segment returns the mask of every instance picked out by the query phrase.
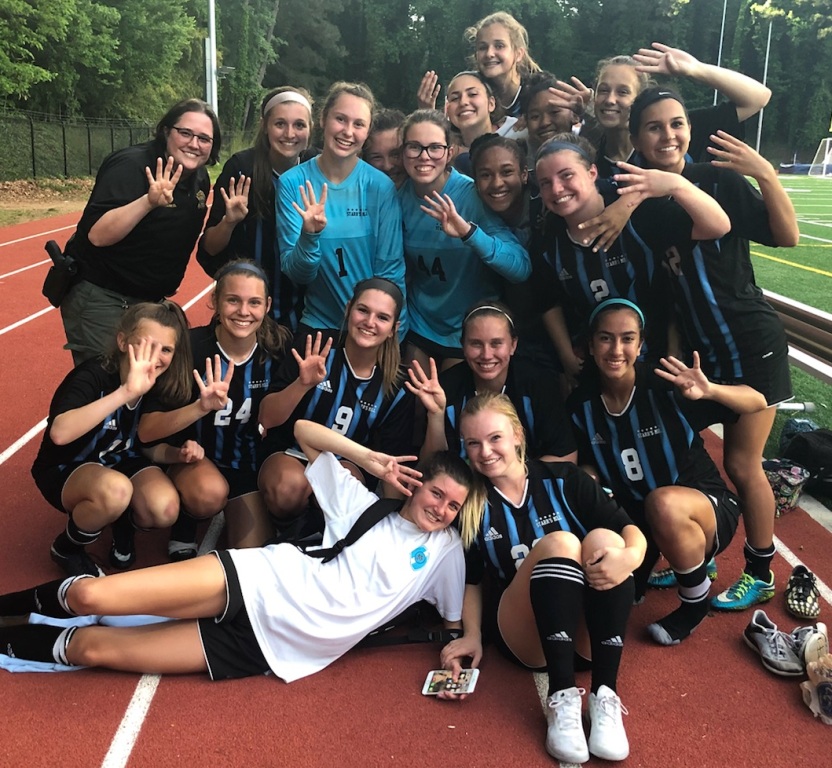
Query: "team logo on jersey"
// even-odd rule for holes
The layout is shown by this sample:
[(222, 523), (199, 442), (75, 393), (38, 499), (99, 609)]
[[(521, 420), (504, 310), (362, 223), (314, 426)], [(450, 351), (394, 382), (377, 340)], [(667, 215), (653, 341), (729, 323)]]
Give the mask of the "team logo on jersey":
[(591, 445), (607, 445), (606, 441), (597, 431), (590, 441)]
[(118, 431), (118, 424), (115, 418), (111, 418), (105, 422), (103, 429), (110, 431)]
[(198, 209), (205, 209), (206, 205), (206, 196), (204, 192), (199, 190), (196, 195), (197, 205)]
[(572, 275), (564, 267), (558, 275), (558, 279), (562, 282), (567, 280), (572, 279)]
[(264, 379), (265, 380), (256, 380), (252, 381), (249, 385), (249, 389), (253, 390), (258, 389), (264, 389), (268, 387), (270, 383), (269, 381)]
[(424, 546), (419, 546), (410, 553), (410, 565), (413, 571), (422, 569), (427, 563), (429, 555), (427, 548)]
[(373, 413), (378, 409), (375, 403), (369, 401), (359, 400), (358, 403), (359, 408), (370, 413)]
[(484, 534), (484, 540), (485, 542), (498, 540), (504, 538), (493, 526)]
[(539, 523), (541, 526), (545, 526), (563, 522), (563, 518), (560, 512), (556, 511), (551, 514), (543, 516), (539, 519)]
[(324, 392), (332, 394), (333, 390), (329, 380), (325, 380), (318, 384), (316, 388)]
[(660, 436), (662, 432), (661, 428), (658, 426), (652, 426), (639, 429), (637, 433), (639, 438), (644, 438), (656, 436)]
[(368, 215), (367, 210), (359, 208), (347, 208), (346, 215), (348, 217), (367, 217)]
[(610, 267), (628, 263), (628, 260), (625, 255), (621, 254), (614, 256), (607, 256), (605, 260), (605, 266)]

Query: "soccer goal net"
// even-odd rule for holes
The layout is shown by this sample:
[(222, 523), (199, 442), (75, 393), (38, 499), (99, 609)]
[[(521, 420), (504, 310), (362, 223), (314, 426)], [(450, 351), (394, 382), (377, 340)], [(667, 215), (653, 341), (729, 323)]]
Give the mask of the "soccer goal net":
[(832, 138), (825, 138), (820, 141), (817, 151), (808, 172), (809, 176), (832, 177)]

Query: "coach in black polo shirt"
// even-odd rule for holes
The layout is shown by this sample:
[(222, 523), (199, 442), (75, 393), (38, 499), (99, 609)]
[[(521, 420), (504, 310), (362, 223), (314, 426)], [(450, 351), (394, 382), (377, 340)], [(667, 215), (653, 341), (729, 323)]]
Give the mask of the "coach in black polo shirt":
[(160, 121), (153, 141), (114, 152), (104, 160), (97, 175), (95, 186), (73, 237), (68, 242), (65, 251), (79, 262), (79, 279), (62, 302), (61, 311), (68, 342), (75, 364), (101, 353), (112, 343), (114, 329), (123, 310), (139, 301), (158, 301), (177, 292), (204, 221), (210, 179), (204, 165), (217, 162), (221, 141), (219, 122), (208, 104), (192, 98), (174, 105)]

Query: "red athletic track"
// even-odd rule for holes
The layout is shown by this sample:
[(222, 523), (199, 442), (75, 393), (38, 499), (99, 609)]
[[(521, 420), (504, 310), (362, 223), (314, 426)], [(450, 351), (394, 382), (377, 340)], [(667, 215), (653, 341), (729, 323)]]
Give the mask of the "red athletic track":
[[(161, 680), (129, 760), (130, 766), (205, 765), (228, 766), (552, 766), (543, 746), (544, 722), (531, 675), (506, 664), (492, 648), (487, 650), (477, 692), (461, 705), (440, 703), (419, 695), (424, 675), (437, 661), (436, 649), (424, 645), (354, 651), (323, 672), (288, 686), (270, 677), (213, 684), (201, 675)], [(630, 714), (626, 721), (633, 755), (621, 765), (660, 768), (667, 766), (814, 766), (827, 763), (832, 730), (813, 719), (802, 703), (797, 680), (769, 675), (740, 639), (750, 614), (714, 615), (686, 642), (674, 648), (659, 648), (645, 639), (644, 626), (674, 608), (674, 592), (650, 592), (646, 604), (634, 609), (619, 689)], [(101, 766), (140, 676), (92, 670), (63, 674), (0, 674), (0, 766)], [(0, 336), (4, 401), (0, 423), (0, 453), (44, 418), (53, 391), (70, 366), (57, 310)], [(40, 498), (28, 473), (40, 439), (39, 435), (0, 465), (0, 486), (5, 487), (0, 542), (0, 591), (10, 591), (60, 575), (48, 557), (48, 547), (64, 520)], [(777, 536), (828, 584), (832, 583), (831, 534), (799, 510), (777, 521)], [(44, 259), (43, 243), (52, 236), (63, 244), (78, 216), (73, 214), (0, 230), (0, 243), (61, 227), (70, 229), (0, 248), (0, 275)], [(47, 306), (40, 292), (46, 265), (1, 280), (0, 329)], [(765, 609), (786, 630), (798, 623), (785, 613), (781, 591), (791, 567), (778, 555), (774, 566), (781, 592)], [(742, 530), (719, 563), (721, 589), (739, 574)], [(146, 534), (138, 538), (140, 565), (163, 561), (164, 534)], [(208, 284), (207, 278), (193, 265), (177, 298), (184, 304)], [(193, 324), (207, 321), (208, 314), (204, 297), (188, 314)], [(832, 607), (824, 601), (821, 616), (832, 626)], [(104, 559), (109, 541), (101, 541), (95, 551)], [(720, 442), (711, 436), (708, 446), (719, 454)], [(581, 675), (579, 684), (589, 688), (589, 676)]]

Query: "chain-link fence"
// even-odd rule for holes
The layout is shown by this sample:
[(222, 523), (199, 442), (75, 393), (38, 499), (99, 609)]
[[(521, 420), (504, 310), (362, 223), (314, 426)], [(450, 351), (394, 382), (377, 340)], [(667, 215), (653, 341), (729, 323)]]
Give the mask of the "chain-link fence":
[(115, 149), (149, 140), (153, 137), (155, 123), (74, 119), (63, 120), (57, 117), (23, 112), (0, 112), (0, 132), (3, 136), (4, 149), (0, 156), (0, 181), (46, 177), (69, 177), (94, 175), (103, 159)]

